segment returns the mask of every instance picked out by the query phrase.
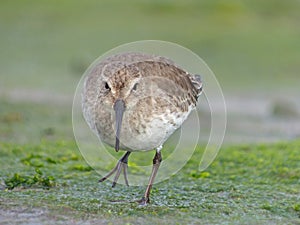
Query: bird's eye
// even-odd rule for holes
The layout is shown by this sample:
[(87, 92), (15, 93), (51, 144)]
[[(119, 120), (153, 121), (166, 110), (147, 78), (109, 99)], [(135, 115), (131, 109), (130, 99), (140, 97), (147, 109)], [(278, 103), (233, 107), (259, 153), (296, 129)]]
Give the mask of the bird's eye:
[(132, 89), (134, 91), (138, 90), (137, 89), (138, 83), (135, 83), (135, 84)]
[(111, 89), (107, 82), (105, 82), (105, 88), (106, 90), (110, 90)]

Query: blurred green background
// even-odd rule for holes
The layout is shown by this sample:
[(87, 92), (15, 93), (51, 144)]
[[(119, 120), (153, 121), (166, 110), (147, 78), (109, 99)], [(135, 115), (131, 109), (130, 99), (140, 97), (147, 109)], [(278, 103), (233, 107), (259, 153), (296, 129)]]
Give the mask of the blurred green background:
[(247, 0), (174, 1), (126, 1), (72, 1), (68, 0), (56, 1), (5, 1), (0, 2), (1, 50), (1, 90), (20, 88), (36, 89), (57, 93), (72, 93), (78, 79), (86, 68), (93, 60), (106, 51), (123, 43), (146, 39), (159, 39), (177, 43), (191, 49), (203, 58), (212, 68), (225, 90), (233, 88), (238, 89), (244, 89), (239, 85), (264, 90), (270, 88), (276, 83), (283, 87), (296, 86), (299, 81), (300, 29), (299, 1), (293, 0), (282, 1), (278, 0), (267, 1)]
[[(300, 132), (287, 117), (299, 118), (298, 94), (300, 63), (300, 1), (295, 0), (279, 1), (242, 0), (171, 1), (167, 0), (159, 1), (102, 1), (95, 0), (85, 1), (74, 0), (48, 1), (15, 1), (3, 0), (0, 4), (0, 124), (0, 140), (17, 142), (38, 141), (42, 138), (72, 138), (71, 119), (71, 105), (76, 86), (86, 68), (99, 56), (110, 49), (124, 43), (146, 39), (156, 39), (174, 42), (190, 49), (202, 57), (214, 72), (223, 89), (228, 109), (229, 123), (226, 141), (261, 140), (271, 140), (281, 138), (294, 138), (299, 136)], [(255, 137), (256, 121), (257, 126), (265, 125)], [(274, 114), (276, 118), (269, 124), (265, 120)], [(250, 124), (243, 124), (247, 119), (256, 117)], [(277, 121), (277, 114), (281, 117)], [(245, 137), (240, 137), (241, 132)], [(281, 120), (282, 114), (285, 120)]]

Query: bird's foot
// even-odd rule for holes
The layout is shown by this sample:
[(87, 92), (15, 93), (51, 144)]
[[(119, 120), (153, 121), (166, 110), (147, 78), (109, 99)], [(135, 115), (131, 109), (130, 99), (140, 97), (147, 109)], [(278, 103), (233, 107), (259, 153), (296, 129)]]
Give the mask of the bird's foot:
[(141, 197), (143, 198), (137, 201), (138, 202), (140, 206), (146, 206), (149, 202), (150, 204), (150, 198), (149, 197), (145, 198), (147, 197)]
[(117, 164), (114, 169), (110, 171), (107, 175), (100, 179), (99, 182), (103, 182), (116, 172), (116, 174), (113, 181), (112, 186), (113, 187), (115, 187), (119, 178), (120, 175), (123, 170), (124, 179), (127, 186), (129, 186), (128, 182), (127, 173), (128, 164), (120, 160)]

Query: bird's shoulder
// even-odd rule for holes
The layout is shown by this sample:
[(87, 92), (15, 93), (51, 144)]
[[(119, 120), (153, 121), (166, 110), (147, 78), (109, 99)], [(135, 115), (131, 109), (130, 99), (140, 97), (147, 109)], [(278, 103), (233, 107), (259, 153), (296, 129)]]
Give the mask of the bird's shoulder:
[(202, 91), (202, 83), (200, 75), (194, 75), (189, 73), (172, 62), (168, 62), (166, 58), (161, 57), (158, 61), (148, 60), (143, 61), (132, 64), (131, 67), (138, 68), (139, 72), (143, 78), (150, 79), (155, 82), (159, 88), (163, 89), (168, 92), (173, 93), (177, 95), (183, 94), (184, 95), (191, 95), (197, 98)]

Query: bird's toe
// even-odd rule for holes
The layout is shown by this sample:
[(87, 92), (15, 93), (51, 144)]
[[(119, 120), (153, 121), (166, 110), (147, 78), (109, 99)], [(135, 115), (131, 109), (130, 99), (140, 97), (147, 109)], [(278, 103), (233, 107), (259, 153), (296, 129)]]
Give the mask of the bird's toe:
[(150, 204), (150, 199), (148, 198), (143, 197), (139, 200), (138, 201), (139, 205), (142, 206), (146, 206), (149, 202)]

